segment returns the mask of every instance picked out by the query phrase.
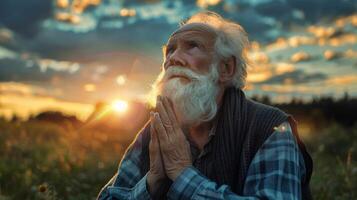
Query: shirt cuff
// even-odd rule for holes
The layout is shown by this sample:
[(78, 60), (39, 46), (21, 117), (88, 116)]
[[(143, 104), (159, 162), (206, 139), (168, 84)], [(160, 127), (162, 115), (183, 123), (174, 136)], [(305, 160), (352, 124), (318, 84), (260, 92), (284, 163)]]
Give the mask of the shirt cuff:
[(146, 179), (147, 181), (147, 174), (132, 188), (128, 189), (128, 191), (123, 193), (123, 189), (125, 190), (126, 188), (125, 189), (123, 188), (112, 186), (110, 186), (108, 187), (108, 191), (110, 195), (119, 199), (126, 199), (145, 200), (150, 200), (151, 198), (147, 188)]
[(135, 199), (151, 199), (150, 195), (148, 191), (147, 184), (147, 173), (137, 184), (134, 188), (132, 195), (132, 198)]
[(175, 180), (171, 186), (166, 196), (170, 199), (191, 199), (200, 187), (199, 186), (206, 181), (207, 181), (207, 178), (202, 175), (197, 169), (192, 166), (190, 166), (183, 170), (180, 174)]

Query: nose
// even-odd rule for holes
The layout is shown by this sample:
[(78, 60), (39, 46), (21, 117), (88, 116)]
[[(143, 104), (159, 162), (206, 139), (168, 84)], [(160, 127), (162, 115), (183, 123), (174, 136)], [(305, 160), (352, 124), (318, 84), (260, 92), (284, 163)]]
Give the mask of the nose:
[(172, 55), (169, 55), (166, 61), (165, 68), (166, 69), (171, 66), (180, 66), (184, 67), (188, 64), (187, 63), (184, 58), (183, 53), (178, 49), (175, 50), (175, 51), (170, 54)]

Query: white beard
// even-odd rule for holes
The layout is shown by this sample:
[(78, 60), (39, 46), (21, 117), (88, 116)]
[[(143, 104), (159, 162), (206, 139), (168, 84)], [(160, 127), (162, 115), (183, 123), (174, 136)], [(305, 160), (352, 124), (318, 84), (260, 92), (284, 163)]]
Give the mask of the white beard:
[[(218, 69), (218, 65), (215, 61), (210, 67), (210, 72), (206, 75), (200, 75), (187, 68), (175, 66), (170, 66), (166, 72), (162, 71), (155, 82), (152, 89), (151, 94), (152, 99), (160, 95), (167, 97), (173, 102), (176, 115), (179, 122), (182, 127), (188, 127), (200, 124), (203, 122), (212, 120), (217, 112), (217, 103), (216, 98), (219, 91), (218, 80), (219, 76)], [(187, 77), (190, 81), (186, 83), (182, 83), (182, 78), (170, 78), (174, 75), (179, 75)]]

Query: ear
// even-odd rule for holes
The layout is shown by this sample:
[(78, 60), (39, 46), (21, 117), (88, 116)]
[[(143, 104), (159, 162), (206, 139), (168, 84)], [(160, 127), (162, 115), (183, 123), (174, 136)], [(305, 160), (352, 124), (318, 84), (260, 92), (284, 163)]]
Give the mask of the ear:
[(231, 58), (225, 60), (221, 60), (219, 67), (220, 77), (219, 76), (219, 81), (224, 84), (225, 84), (233, 79), (234, 75), (236, 71), (236, 60), (234, 56), (229, 57)]

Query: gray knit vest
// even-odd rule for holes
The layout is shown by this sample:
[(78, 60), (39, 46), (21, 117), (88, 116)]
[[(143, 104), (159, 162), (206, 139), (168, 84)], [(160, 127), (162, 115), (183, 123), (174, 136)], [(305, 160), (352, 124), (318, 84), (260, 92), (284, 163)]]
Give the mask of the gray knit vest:
[[(255, 154), (264, 142), (274, 131), (274, 127), (278, 126), (285, 121), (289, 121), (305, 161), (306, 174), (301, 183), (303, 199), (312, 199), (309, 184), (312, 171), (312, 160), (305, 147), (301, 141), (298, 134), (295, 121), (293, 118), (277, 108), (259, 103), (246, 98), (243, 91), (233, 88), (227, 88), (223, 98), (223, 103), (218, 112), (218, 119), (215, 137), (204, 148), (208, 148), (211, 153), (203, 158), (202, 161), (194, 165), (200, 172), (214, 182), (219, 186), (223, 184), (229, 185), (232, 191), (238, 195), (242, 195), (245, 180), (249, 166)], [(149, 153), (150, 129), (148, 123), (139, 134), (143, 134), (143, 142), (141, 158), (141, 173), (146, 174), (149, 169), (150, 164)], [(166, 194), (172, 182), (166, 179), (166, 184), (154, 195), (154, 199), (166, 199)]]

